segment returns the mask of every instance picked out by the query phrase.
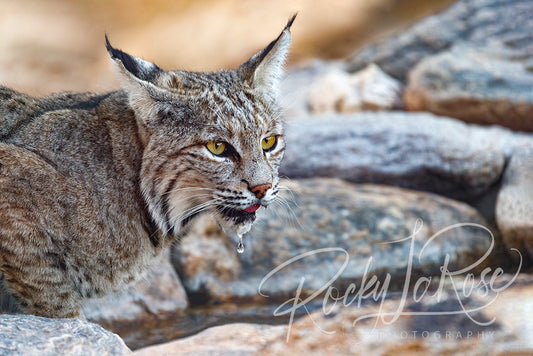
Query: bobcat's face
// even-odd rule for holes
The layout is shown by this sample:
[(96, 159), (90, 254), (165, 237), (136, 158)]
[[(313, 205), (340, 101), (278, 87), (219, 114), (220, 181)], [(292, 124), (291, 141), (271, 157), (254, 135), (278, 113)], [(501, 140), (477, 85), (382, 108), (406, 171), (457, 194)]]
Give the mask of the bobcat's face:
[(283, 128), (275, 98), (280, 74), (290, 42), (289, 28), (292, 23), (293, 18), (277, 39), (236, 70), (224, 70), (208, 73), (197, 73), (181, 71), (165, 72), (155, 65), (115, 49), (108, 42), (108, 49), (123, 75), (125, 87), (130, 97), (130, 103), (136, 114), (140, 128), (140, 134), (145, 146), (141, 175), (141, 188), (152, 217), (164, 234), (175, 235), (197, 215), (206, 212), (214, 217), (225, 230), (243, 234), (250, 229), (258, 209), (267, 206), (276, 198), (279, 188), (278, 170), (284, 151)]
[(258, 208), (268, 206), (276, 197), (279, 185), (278, 168), (284, 153), (283, 129), (279, 114), (264, 100), (239, 79), (235, 72), (225, 72), (211, 73), (211, 79), (220, 83), (214, 88), (201, 82), (203, 74), (181, 73), (169, 73), (165, 74), (180, 76), (182, 83), (187, 76), (187, 85), (196, 87), (195, 96), (185, 100), (168, 102), (157, 113), (160, 119), (158, 126), (148, 128), (151, 132), (145, 151), (142, 173), (142, 188), (153, 216), (161, 229), (172, 234), (186, 225), (193, 217), (202, 212), (209, 212), (225, 230), (243, 233), (249, 230)]

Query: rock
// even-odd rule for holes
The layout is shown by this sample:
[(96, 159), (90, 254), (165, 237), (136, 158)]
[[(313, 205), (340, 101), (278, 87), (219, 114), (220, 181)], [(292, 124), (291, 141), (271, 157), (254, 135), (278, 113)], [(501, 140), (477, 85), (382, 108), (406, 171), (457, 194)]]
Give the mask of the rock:
[(400, 107), (402, 87), (400, 83), (383, 72), (378, 66), (372, 64), (361, 71), (354, 74), (350, 74), (334, 67), (327, 73), (317, 78), (311, 86), (307, 105), (312, 113), (316, 114), (328, 112), (336, 112), (347, 113), (368, 110), (388, 110)]
[(97, 356), (106, 355), (122, 355), (131, 352), (118, 336), (96, 325), (76, 319), (50, 319), (28, 315), (0, 315), (0, 354), (5, 355), (93, 355)]
[(498, 195), (496, 207), (496, 220), (504, 241), (508, 248), (515, 248), (533, 258), (533, 144), (528, 146), (523, 146), (516, 149), (509, 163), (505, 173), (500, 191)]
[[(435, 286), (436, 294), (427, 293), (417, 301), (412, 294), (402, 297), (393, 295), (377, 302), (370, 299), (361, 305), (345, 306), (339, 303), (334, 306), (327, 304), (327, 308), (313, 312), (293, 322), (289, 330), (288, 326), (271, 326), (255, 324), (229, 324), (211, 328), (191, 337), (139, 350), (132, 354), (139, 356), (167, 354), (178, 355), (270, 355), (274, 354), (335, 355), (383, 355), (394, 354), (421, 355), (436, 354), (487, 355), (529, 354), (533, 353), (533, 343), (530, 336), (533, 331), (529, 318), (533, 305), (533, 280), (531, 276), (520, 276), (514, 282), (510, 275), (499, 275), (493, 285), (487, 277), (485, 287), (464, 279), (450, 278), (440, 287)], [(395, 320), (394, 315), (399, 312), (406, 313)], [(478, 308), (478, 311), (463, 311)], [(459, 290), (463, 285), (469, 288)]]
[(162, 355), (192, 355), (196, 356), (205, 355), (219, 356), (226, 355), (230, 356), (237, 355), (255, 355), (270, 342), (276, 342), (283, 338), (286, 331), (284, 326), (275, 326), (255, 324), (236, 323), (213, 327), (199, 333), (199, 334), (180, 340), (160, 345), (152, 346), (135, 351), (132, 355), (139, 356)]
[(423, 113), (378, 112), (380, 113), (361, 113), (349, 115), (328, 115), (287, 122), (286, 128), (286, 154), (279, 173), (290, 178), (325, 177), (338, 177), (352, 182), (388, 184), (418, 190), (433, 192), (457, 199), (465, 200), (483, 194), (500, 179), (504, 167), (507, 148), (504, 147), (508, 133), (504, 130), (492, 129), (488, 130), (481, 127), (466, 125), (459, 121)]
[(101, 298), (90, 299), (86, 301), (83, 310), (88, 319), (120, 334), (125, 333), (131, 329), (144, 328), (158, 320), (163, 320), (175, 317), (177, 313), (188, 307), (188, 300), (184, 289), (174, 269), (170, 263), (168, 253), (164, 253), (158, 258), (154, 259), (149, 270), (143, 278), (123, 292)]
[(290, 69), (283, 83), (281, 99), (284, 110), (284, 116), (293, 119), (313, 114), (332, 112), (346, 113), (367, 110), (386, 110), (402, 108), (402, 85), (396, 80), (387, 75), (377, 66), (372, 64), (355, 74), (348, 73), (340, 67), (338, 62), (328, 62), (316, 60)]
[(526, 131), (533, 131), (533, 92), (529, 89), (533, 88), (533, 74), (526, 62), (513, 59), (514, 53), (509, 53), (505, 56), (505, 48), (497, 49), (496, 47), (490, 50), (462, 45), (455, 46), (450, 50), (434, 56), (421, 60), (418, 64), (409, 74), (408, 87), (405, 92), (405, 105), (409, 110), (420, 111), (429, 111), (436, 114), (454, 117), (467, 122), (482, 124), (498, 124), (515, 130)]
[(531, 54), (533, 50), (533, 20), (533, 2), (526, 0), (464, 0), (458, 2), (442, 13), (425, 19), (401, 34), (367, 47), (355, 54), (346, 64), (346, 70), (353, 72), (360, 70), (369, 63), (376, 63), (388, 74), (406, 83), (405, 104), (408, 110), (421, 110), (462, 119), (469, 122), (484, 124), (499, 124), (516, 130), (533, 131), (533, 96), (530, 89), (533, 83)]
[[(445, 256), (449, 256), (449, 263), (455, 267), (470, 265), (488, 251), (491, 241), (491, 235), (482, 228), (457, 227), (431, 241), (427, 240), (442, 229), (458, 223), (474, 223), (486, 225), (485, 221), (475, 210), (464, 204), (431, 194), (409, 191), (392, 187), (369, 185), (353, 185), (337, 179), (312, 179), (285, 183), (292, 191), (284, 191), (277, 204), (267, 210), (245, 239), (245, 252), (241, 255), (236, 252), (236, 243), (224, 235), (215, 224), (202, 221), (182, 243), (174, 261), (190, 298), (191, 304), (216, 304), (222, 302), (243, 302), (271, 303), (294, 293), (301, 278), (305, 277), (304, 294), (317, 290), (338, 272), (335, 284), (340, 286), (362, 280), (366, 264), (370, 275), (390, 274), (394, 282), (402, 280), (409, 262), (410, 243), (413, 242), (413, 273), (438, 274)], [(288, 265), (264, 280), (265, 276), (283, 263), (300, 254), (308, 254)], [(416, 231), (415, 238), (400, 242), (393, 242), (410, 236)], [(417, 224), (417, 219), (421, 219), (422, 225)], [(489, 263), (489, 259), (483, 259), (483, 263)], [(259, 286), (263, 295), (258, 293)]]
[(386, 73), (400, 80), (405, 83), (409, 71), (422, 59), (447, 50), (457, 43), (471, 44), (477, 46), (498, 43), (517, 50), (528, 58), (527, 54), (532, 52), (533, 39), (530, 35), (533, 25), (531, 18), (533, 4), (528, 0), (463, 0), (457, 2), (440, 14), (426, 18), (405, 31), (391, 37), (365, 47), (355, 53), (346, 63), (346, 69), (350, 72), (355, 72), (362, 69), (370, 63), (375, 63)]
[(283, 111), (284, 116), (292, 119), (308, 115), (309, 111), (309, 99), (311, 95), (311, 88), (316, 87), (316, 82), (321, 78), (331, 75), (332, 73), (343, 72), (335, 62), (331, 62), (319, 60), (313, 60), (308, 63), (292, 67), (287, 72), (281, 84), (281, 94), (279, 98)]

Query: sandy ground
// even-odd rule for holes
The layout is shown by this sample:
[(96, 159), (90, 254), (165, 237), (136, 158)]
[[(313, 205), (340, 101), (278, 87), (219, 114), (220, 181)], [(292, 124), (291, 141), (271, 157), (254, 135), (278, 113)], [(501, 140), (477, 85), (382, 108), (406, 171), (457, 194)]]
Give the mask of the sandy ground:
[(118, 84), (112, 72), (104, 45), (104, 33), (108, 34), (114, 46), (154, 62), (166, 69), (209, 70), (235, 67), (276, 37), (292, 14), (298, 11), (298, 16), (293, 28), (293, 46), (290, 60), (292, 64), (311, 58), (343, 58), (364, 43), (404, 27), (422, 17), (440, 10), (449, 4), (451, 0), (270, 0), (205, 0), (201, 1), (125, 0), (96, 1), (42, 0), (0, 0), (0, 83), (37, 96), (59, 91), (103, 91), (117, 88)]

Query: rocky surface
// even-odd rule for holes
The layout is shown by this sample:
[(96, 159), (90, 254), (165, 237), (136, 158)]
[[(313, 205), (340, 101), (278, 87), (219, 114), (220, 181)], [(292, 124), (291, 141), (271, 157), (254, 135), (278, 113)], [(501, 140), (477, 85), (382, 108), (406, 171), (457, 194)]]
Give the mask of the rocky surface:
[(533, 28), (531, 20), (533, 6), (529, 0), (460, 0), (451, 6), (440, 14), (428, 17), (408, 29), (374, 44), (369, 45), (358, 51), (347, 61), (346, 69), (350, 72), (355, 72), (364, 68), (370, 63), (374, 63), (380, 66), (386, 73), (405, 82), (409, 71), (422, 59), (447, 50), (455, 44), (460, 43), (479, 46), (504, 45), (524, 55), (530, 54), (533, 39), (530, 35)]
[(368, 46), (355, 54), (347, 63), (345, 68), (349, 73), (361, 70), (369, 63), (376, 63), (387, 73), (407, 84), (405, 95), (405, 104), (408, 110), (421, 110), (462, 119), (469, 122), (485, 124), (499, 124), (516, 130), (533, 131), (533, 96), (530, 89), (533, 84), (531, 54), (533, 50), (533, 20), (533, 2), (526, 0), (464, 0), (458, 2), (442, 13), (425, 19), (406, 31), (373, 45)]
[[(480, 259), (482, 266), (490, 262), (490, 258), (482, 257), (491, 247), (491, 235), (482, 227), (456, 227), (438, 236), (441, 230), (458, 223), (487, 224), (475, 210), (464, 204), (431, 194), (409, 191), (392, 187), (369, 185), (353, 185), (337, 179), (309, 179), (285, 184), (292, 190), (283, 194), (279, 204), (266, 210), (251, 232), (245, 236), (245, 251), (241, 256), (237, 253), (235, 244), (212, 223), (204, 221), (196, 226), (191, 235), (184, 239), (176, 256), (175, 262), (192, 304), (216, 304), (222, 302), (250, 302), (269, 303), (294, 294), (302, 278), (305, 278), (302, 294), (309, 294), (321, 289), (332, 278), (332, 283), (339, 286), (360, 281), (367, 275), (391, 275), (391, 285), (401, 284), (411, 261), (413, 275), (436, 275), (447, 257), (452, 268), (466, 267)], [(284, 267), (278, 267), (296, 256), (301, 256)], [(411, 236), (415, 238), (397, 241)]]
[(508, 248), (515, 248), (531, 258), (533, 257), (533, 142), (528, 146), (518, 146), (515, 151), (506, 170), (496, 205), (496, 218), (499, 229)]
[(347, 113), (368, 110), (372, 111), (398, 109), (402, 107), (402, 86), (398, 81), (384, 73), (378, 66), (371, 64), (357, 73), (351, 74), (341, 69), (335, 62), (314, 61), (290, 70), (283, 83), (282, 100), (285, 116), (293, 118), (307, 115), (308, 113), (315, 114), (336, 112)]
[(194, 336), (166, 344), (150, 347), (136, 351), (134, 355), (144, 356), (164, 354), (175, 355), (267, 355), (275, 354), (336, 355), (387, 355), (391, 354), (414, 355), (444, 354), (479, 355), (525, 355), (533, 352), (533, 342), (530, 337), (533, 330), (529, 318), (533, 305), (533, 279), (529, 276), (520, 276), (516, 281), (512, 275), (497, 275), (491, 283), (494, 270), (484, 279), (471, 279), (447, 278), (444, 283), (429, 293), (408, 294), (403, 297), (393, 295), (376, 303), (368, 299), (361, 306), (354, 303), (348, 306), (328, 300), (327, 307), (295, 321), (291, 326), (270, 326), (254, 324), (230, 324), (211, 328)]
[[(281, 83), (281, 94), (279, 98), (283, 108), (283, 113), (285, 117), (292, 119), (300, 117), (304, 117), (308, 115), (310, 111), (310, 105), (309, 101), (311, 96), (311, 90), (316, 87), (316, 83), (322, 78), (330, 76), (333, 73), (343, 72), (340, 62), (335, 62), (319, 60), (313, 60), (307, 63), (292, 67), (286, 73)], [(348, 76), (347, 72), (345, 75)]]
[(83, 310), (88, 320), (97, 323), (114, 332), (121, 334), (127, 330), (146, 327), (158, 320), (163, 320), (173, 317), (178, 313), (188, 307), (188, 299), (180, 280), (170, 262), (168, 253), (163, 253), (159, 258), (155, 259), (146, 274), (141, 280), (129, 287), (126, 291), (101, 298), (90, 299), (86, 301)]
[(131, 352), (118, 336), (94, 324), (75, 319), (50, 319), (27, 315), (0, 315), (0, 355), (7, 355), (93, 355), (97, 356), (110, 355), (122, 355)]
[(305, 118), (305, 123), (301, 120), (289, 121), (286, 126), (286, 154), (279, 173), (290, 178), (309, 177), (335, 177), (354, 182), (367, 182), (385, 184), (432, 192), (459, 199), (466, 199), (477, 196), (488, 191), (502, 176), (509, 140), (507, 131), (466, 125), (459, 121), (423, 113), (382, 112), (384, 113), (363, 113), (348, 115), (330, 115)]
[(533, 74), (530, 67), (533, 63), (517, 60), (514, 52), (495, 46), (489, 49), (463, 45), (458, 45), (445, 52), (422, 60), (409, 74), (408, 87), (405, 92), (405, 105), (409, 110), (428, 111), (438, 114), (455, 117), (468, 122), (483, 124), (498, 124), (515, 130), (526, 131), (533, 131), (533, 94), (531, 90), (533, 86)]

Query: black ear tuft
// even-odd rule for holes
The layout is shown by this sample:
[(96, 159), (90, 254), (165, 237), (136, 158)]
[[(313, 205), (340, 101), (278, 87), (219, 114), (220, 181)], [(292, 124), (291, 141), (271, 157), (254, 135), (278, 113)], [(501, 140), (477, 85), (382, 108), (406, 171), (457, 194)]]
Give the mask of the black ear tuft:
[(238, 69), (238, 73), (242, 81), (246, 83), (263, 94), (266, 99), (271, 101), (275, 100), (278, 95), (281, 77), (283, 73), (283, 69), (289, 49), (291, 37), (290, 28), (296, 17), (295, 13), (288, 21), (283, 30), (277, 38), (243, 64)]
[(107, 34), (105, 35), (106, 47), (112, 59), (119, 60), (129, 72), (138, 77), (139, 69), (133, 57), (126, 53), (120, 50), (113, 48), (109, 41)]
[(290, 28), (292, 25), (294, 21), (297, 16), (298, 13), (295, 13), (288, 21), (288, 22), (285, 28), (286, 29), (290, 30)]
[(163, 71), (156, 65), (150, 62), (132, 56), (118, 49), (112, 47), (108, 38), (107, 33), (105, 36), (106, 48), (108, 52), (112, 59), (120, 61), (126, 70), (132, 74), (136, 77), (143, 80), (150, 81), (156, 77), (156, 75)]
[(264, 59), (280, 39), (284, 34), (286, 30), (290, 32), (290, 29), (297, 15), (297, 13), (295, 13), (288, 21), (284, 29), (281, 34), (264, 49), (261, 54), (256, 60), (260, 62)]

